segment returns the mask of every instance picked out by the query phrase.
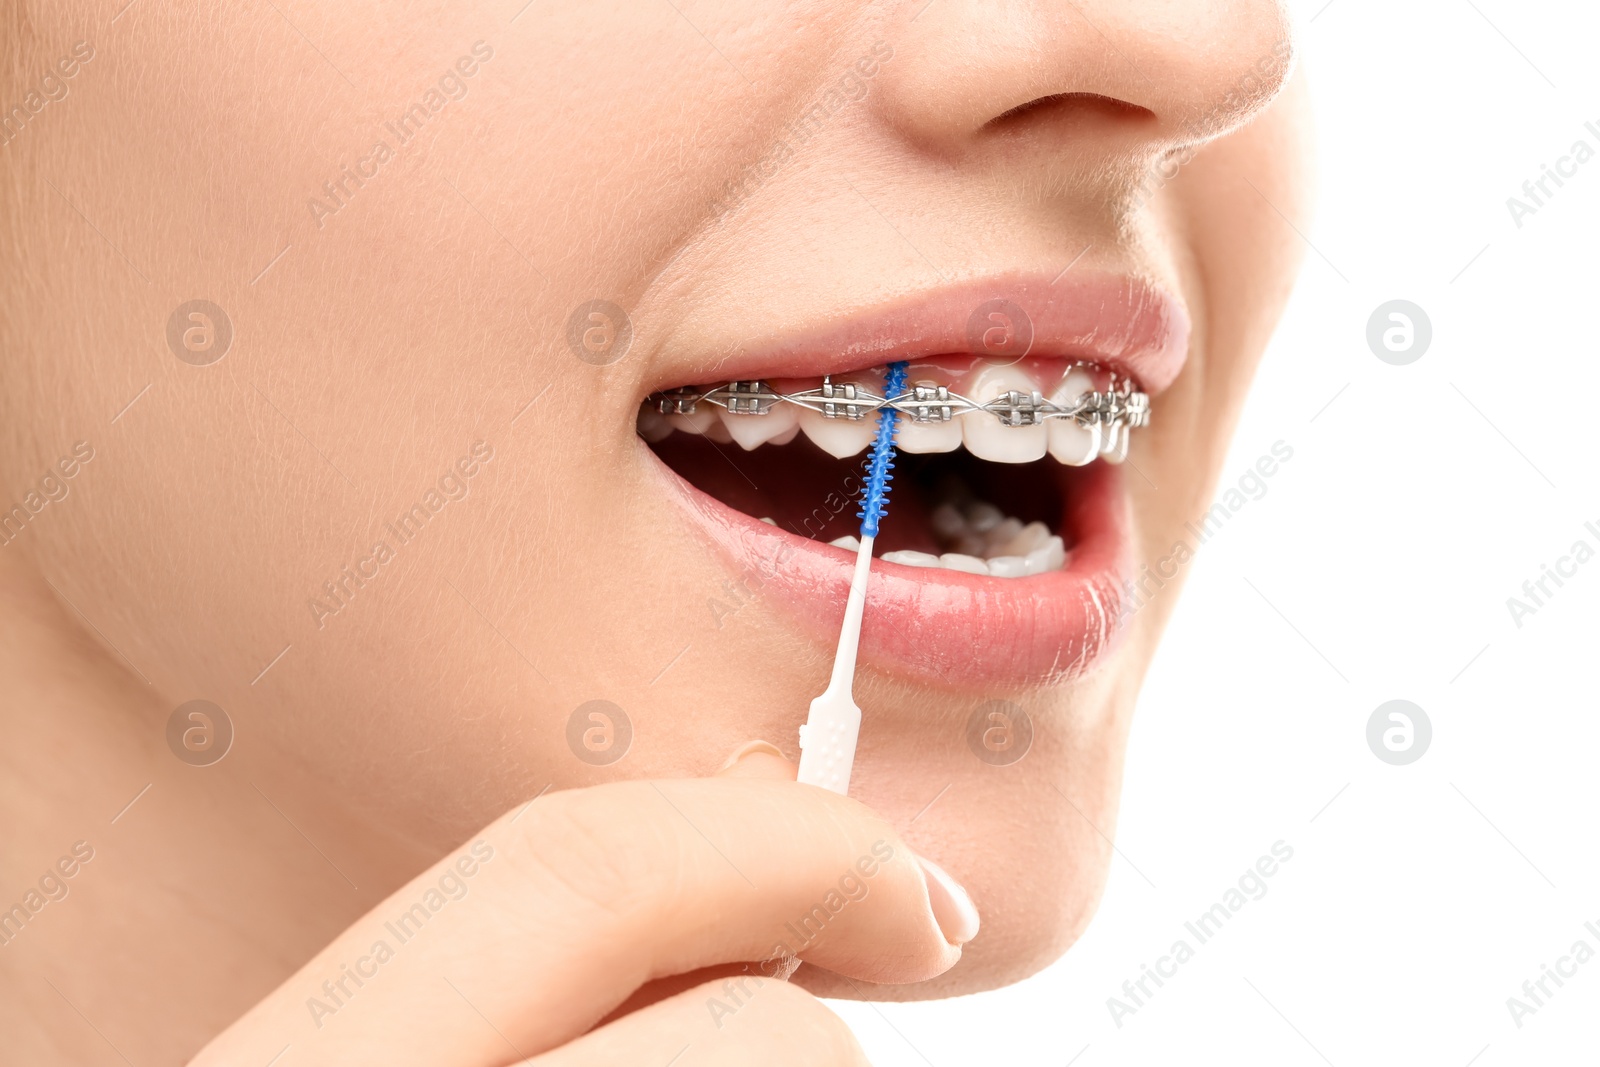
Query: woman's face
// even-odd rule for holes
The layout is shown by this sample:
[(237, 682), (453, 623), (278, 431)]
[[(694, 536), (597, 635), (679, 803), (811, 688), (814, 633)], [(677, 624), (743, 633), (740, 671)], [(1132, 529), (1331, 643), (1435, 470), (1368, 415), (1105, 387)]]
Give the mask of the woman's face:
[(518, 3), (240, 7), (102, 25), (52, 8), (26, 30), (39, 54), (87, 38), (93, 56), (6, 150), (36, 153), (51, 182), (13, 229), (33, 273), (6, 329), (23, 368), (1, 402), (27, 444), (6, 450), (5, 483), (30, 486), (80, 439), (94, 451), (65, 497), (33, 516), (18, 544), (172, 705), (200, 697), (224, 707), (238, 731), (232, 758), (254, 775), (296, 779), (305, 811), (351, 809), (393, 850), (437, 850), (532, 794), (615, 779), (709, 774), (744, 741), (764, 738), (797, 758), (796, 730), (831, 667), (853, 555), (827, 543), (853, 531), (859, 458), (837, 460), (808, 441), (850, 453), (848, 424), (807, 424), (792, 442), (746, 449), (703, 413), (652, 443), (635, 430), (642, 401), (656, 391), (759, 377), (806, 389), (827, 373), (868, 384), (890, 358), (960, 392), (1054, 390), (1073, 361), (1150, 393), (1152, 416), (1120, 465), (1059, 463), (1030, 429), (964, 422), (969, 449), (904, 457), (879, 548), (1006, 554), (942, 523), (981, 500), (1063, 537), (1064, 568), (1013, 579), (881, 562), (874, 566), (854, 693), (865, 713), (851, 794), (884, 814), (974, 896), (985, 926), (954, 971), (905, 995), (937, 995), (1011, 982), (1059, 956), (1088, 921), (1108, 864), (1124, 742), (1138, 688), (1191, 553), (1244, 392), (1300, 256), (1302, 93), (1290, 85), (1286, 21), (1273, 1), (752, 5), (732, 0), (522, 6)]

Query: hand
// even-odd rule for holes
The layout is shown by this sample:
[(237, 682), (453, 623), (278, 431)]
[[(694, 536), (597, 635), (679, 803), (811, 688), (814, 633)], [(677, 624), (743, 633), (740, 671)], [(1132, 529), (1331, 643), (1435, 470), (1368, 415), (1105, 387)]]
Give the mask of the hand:
[(951, 968), (978, 927), (976, 911), (946, 874), (918, 859), (883, 820), (855, 801), (791, 781), (795, 769), (769, 746), (753, 746), (720, 775), (711, 779), (627, 782), (550, 794), (503, 816), (368, 913), (203, 1050), (193, 1067), (265, 1065), (282, 1053), (282, 1066), (383, 1063), (392, 1067), (488, 1067), (531, 1060), (543, 1065), (857, 1064), (866, 1062), (848, 1027), (815, 998), (786, 980), (799, 958), (855, 980), (878, 984), (923, 981)]

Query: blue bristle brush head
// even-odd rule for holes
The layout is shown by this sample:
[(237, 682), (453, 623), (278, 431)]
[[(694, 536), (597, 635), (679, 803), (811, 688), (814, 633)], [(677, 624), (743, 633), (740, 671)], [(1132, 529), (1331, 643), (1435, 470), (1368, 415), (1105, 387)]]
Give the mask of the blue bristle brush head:
[[(894, 463), (895, 441), (899, 411), (886, 406), (878, 414), (878, 428), (869, 453), (861, 510), (857, 513), (861, 520), (861, 536), (876, 537), (879, 529), (879, 522), (885, 513), (889, 484), (893, 479), (892, 470)], [(885, 386), (885, 397), (892, 398), (899, 396), (904, 390), (907, 374), (907, 361), (889, 363)]]

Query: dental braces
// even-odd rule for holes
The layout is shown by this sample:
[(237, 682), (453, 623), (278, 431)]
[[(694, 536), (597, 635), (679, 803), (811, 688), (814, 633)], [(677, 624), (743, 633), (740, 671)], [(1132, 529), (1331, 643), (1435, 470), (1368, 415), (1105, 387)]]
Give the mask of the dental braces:
[(1121, 429), (1148, 425), (1150, 410), (1149, 395), (1133, 389), (1131, 381), (1113, 375), (1105, 391), (1088, 390), (1069, 403), (1059, 404), (1046, 401), (1040, 391), (1008, 391), (983, 404), (950, 391), (948, 387), (921, 382), (894, 396), (879, 396), (856, 382), (835, 383), (826, 375), (820, 387), (793, 393), (779, 393), (763, 380), (737, 380), (713, 387), (684, 387), (653, 393), (647, 400), (663, 415), (693, 415), (703, 402), (736, 415), (765, 416), (779, 403), (793, 404), (818, 413), (827, 419), (863, 420), (886, 408), (894, 409), (915, 424), (946, 423), (952, 419), (980, 412), (992, 415), (1003, 425), (1015, 427), (1038, 425), (1051, 418), (1073, 418), (1081, 424)]

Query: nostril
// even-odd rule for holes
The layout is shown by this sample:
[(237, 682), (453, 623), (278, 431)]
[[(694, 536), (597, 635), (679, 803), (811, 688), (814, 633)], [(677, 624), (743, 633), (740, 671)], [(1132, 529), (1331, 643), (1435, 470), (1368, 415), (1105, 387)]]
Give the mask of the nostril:
[(1108, 117), (1141, 120), (1154, 120), (1156, 116), (1149, 109), (1118, 98), (1090, 92), (1066, 92), (1039, 97), (1012, 108), (989, 121), (986, 126), (990, 128), (1008, 124), (1015, 119), (1053, 113), (1067, 114), (1073, 112), (1100, 114)]
[[(1027, 133), (1040, 154), (1058, 152), (1064, 137), (1076, 137), (1074, 157), (1087, 172), (1104, 160), (1140, 151), (1131, 141), (1166, 142), (1215, 137), (1243, 125), (1278, 92), (1292, 66), (1292, 41), (1282, 0), (1232, 0), (1225, 4), (1174, 2), (1170, 0), (1075, 0), (1066, 4), (929, 4), (924, 14), (905, 28), (909, 39), (896, 42), (896, 59), (875, 84), (874, 109), (919, 149), (960, 154), (976, 146), (969, 140), (979, 133)], [(1011, 162), (1027, 162), (1020, 153)]]

